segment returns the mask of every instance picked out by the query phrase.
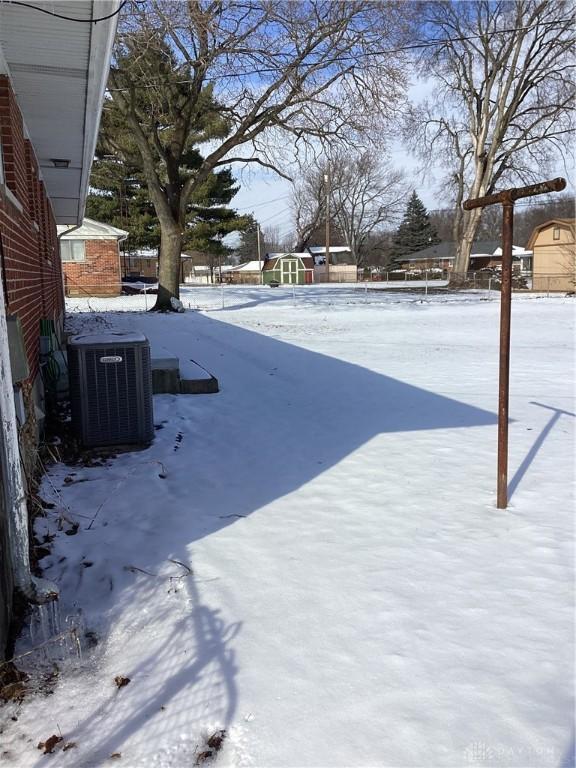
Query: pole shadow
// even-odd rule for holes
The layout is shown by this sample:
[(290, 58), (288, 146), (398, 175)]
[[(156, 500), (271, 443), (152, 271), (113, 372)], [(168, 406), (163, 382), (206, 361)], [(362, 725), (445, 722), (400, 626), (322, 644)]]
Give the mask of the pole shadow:
[(552, 416), (546, 424), (516, 471), (508, 486), (508, 498), (511, 499), (524, 477), (528, 469), (536, 457), (543, 445), (545, 441), (557, 423), (562, 415), (576, 417), (574, 413), (533, 401), (530, 404), (543, 408), (552, 412)]

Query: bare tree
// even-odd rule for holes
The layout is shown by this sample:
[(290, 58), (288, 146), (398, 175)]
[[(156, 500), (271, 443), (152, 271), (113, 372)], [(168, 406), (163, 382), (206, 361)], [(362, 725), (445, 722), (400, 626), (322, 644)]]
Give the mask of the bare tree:
[[(399, 54), (387, 55), (380, 52), (396, 33), (395, 17), (399, 6), (359, 0), (350, 3), (319, 0), (304, 3), (279, 0), (189, 0), (185, 3), (162, 0), (130, 1), (121, 22), (114, 64), (110, 77), (110, 109), (116, 110), (129, 128), (134, 149), (140, 154), (144, 173), (161, 228), (158, 309), (168, 310), (179, 291), (179, 259), (187, 204), (193, 191), (205, 182), (211, 172), (232, 162), (257, 163), (288, 176), (279, 156), (283, 147), (331, 140), (352, 141), (362, 132), (374, 127), (375, 115), (389, 112), (400, 96), (404, 84)], [(159, 64), (149, 65), (151, 52)]]
[(412, 112), (409, 129), (413, 144), (424, 158), (441, 158), (447, 168), (447, 189), (455, 205), (453, 236), (457, 249), (454, 273), (467, 272), (471, 248), (481, 217), (481, 209), (463, 213), (461, 204), (466, 197), (477, 197), (489, 194), (504, 183), (528, 182), (542, 177), (551, 159), (566, 158), (573, 129), (574, 83), (570, 76), (573, 69), (574, 23), (574, 6), (562, 0), (478, 0), (474, 2), (434, 2), (424, 4), (422, 23), (427, 35), (444, 42), (427, 48), (421, 59), (422, 74), (433, 79), (436, 85), (432, 100)]
[(362, 264), (368, 239), (385, 225), (389, 227), (394, 225), (402, 215), (408, 191), (401, 172), (394, 169), (388, 162), (384, 161), (373, 151), (366, 151), (357, 156), (341, 155), (338, 161), (339, 170), (332, 184), (332, 197), (336, 220), (357, 266)]
[(407, 193), (401, 172), (393, 169), (380, 152), (369, 150), (358, 153), (341, 151), (332, 151), (329, 161), (319, 162), (309, 167), (295, 186), (292, 202), (300, 249), (308, 243), (312, 234), (325, 222), (327, 201), (329, 197), (331, 219), (335, 229), (349, 248), (356, 264), (361, 265), (369, 239), (371, 249), (375, 248), (375, 235), (386, 225), (394, 225), (402, 213)]

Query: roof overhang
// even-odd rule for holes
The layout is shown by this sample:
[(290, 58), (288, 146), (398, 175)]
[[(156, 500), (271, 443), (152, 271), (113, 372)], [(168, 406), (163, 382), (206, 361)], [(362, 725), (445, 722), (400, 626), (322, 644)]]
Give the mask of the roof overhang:
[[(45, 9), (48, 13), (6, 2), (0, 2), (0, 70), (9, 76), (24, 120), (27, 136), (31, 140), (57, 223), (76, 225), (82, 220), (99, 125), (118, 15), (96, 23), (84, 23), (76, 20), (92, 20), (113, 14), (119, 9), (120, 0), (49, 0), (36, 0), (33, 5)], [(54, 160), (69, 161), (61, 167), (56, 167)], [(50, 14), (60, 14), (76, 19), (66, 20)]]
[(59, 238), (63, 240), (112, 240), (123, 241), (128, 237), (129, 232), (101, 222), (98, 222), (88, 218), (84, 218), (82, 225), (79, 227), (76, 226), (58, 225), (57, 230)]

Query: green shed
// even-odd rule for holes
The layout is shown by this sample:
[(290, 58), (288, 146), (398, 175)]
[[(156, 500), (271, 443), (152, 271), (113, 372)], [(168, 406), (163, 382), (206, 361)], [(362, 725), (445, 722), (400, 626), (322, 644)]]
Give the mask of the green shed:
[(307, 253), (274, 253), (267, 254), (263, 268), (263, 282), (268, 285), (272, 282), (275, 281), (281, 284), (296, 284), (300, 285), (312, 283), (314, 278), (314, 268), (313, 257)]

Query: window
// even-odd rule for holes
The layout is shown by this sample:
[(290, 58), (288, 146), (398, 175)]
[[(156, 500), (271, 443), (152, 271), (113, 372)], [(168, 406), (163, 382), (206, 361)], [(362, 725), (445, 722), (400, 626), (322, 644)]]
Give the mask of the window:
[(85, 241), (81, 240), (66, 240), (62, 239), (60, 242), (60, 249), (62, 262), (81, 262), (85, 261)]
[(559, 227), (555, 227), (553, 230), (553, 240), (560, 240), (560, 229)]

